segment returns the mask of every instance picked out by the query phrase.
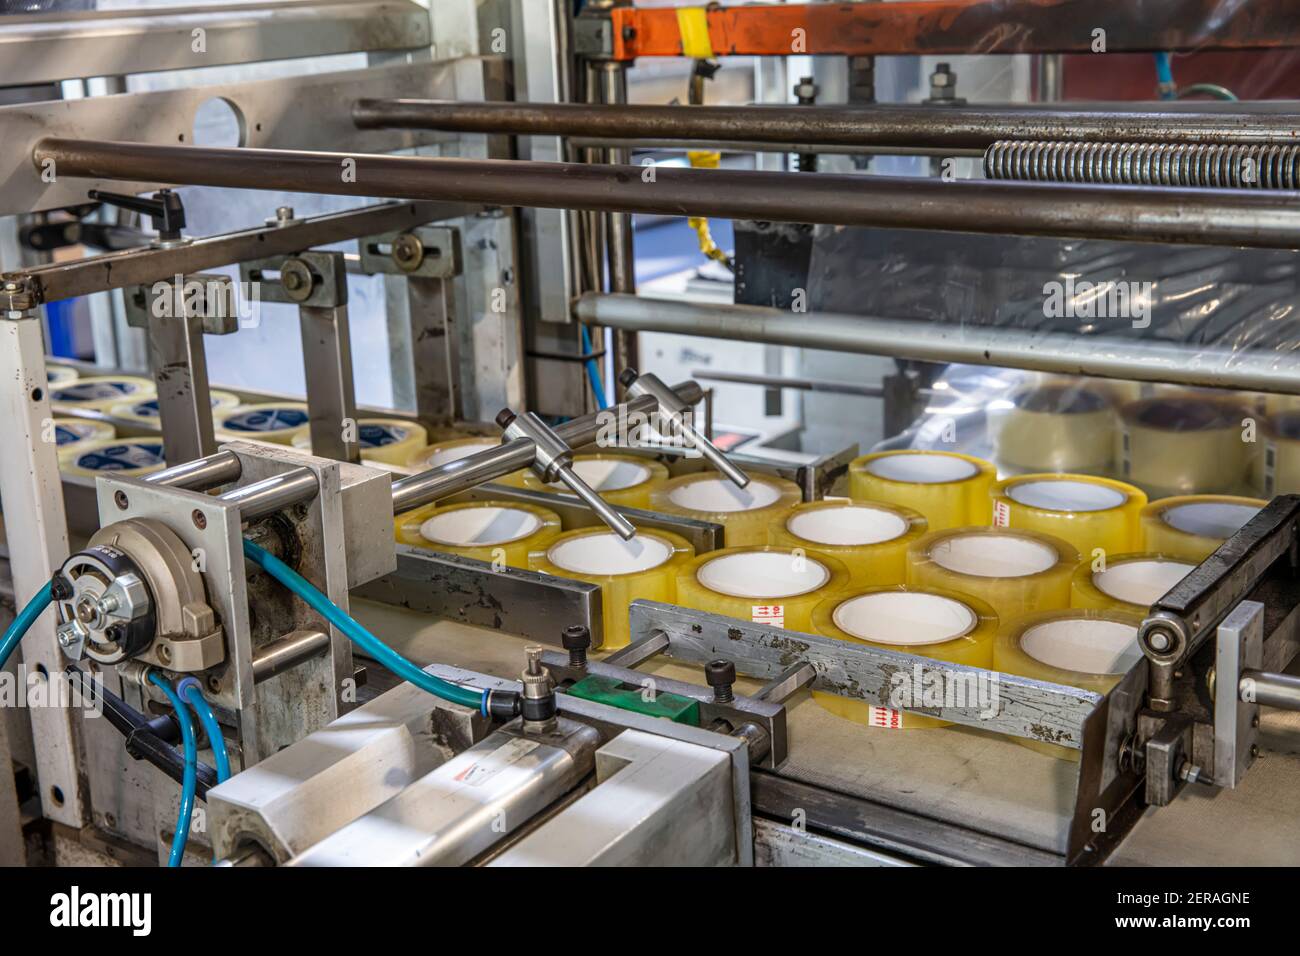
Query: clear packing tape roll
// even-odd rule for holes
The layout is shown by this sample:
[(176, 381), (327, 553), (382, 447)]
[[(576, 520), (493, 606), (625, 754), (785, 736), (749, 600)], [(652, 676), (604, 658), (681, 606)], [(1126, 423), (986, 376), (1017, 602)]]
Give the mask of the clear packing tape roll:
[(51, 386), (49, 395), (52, 405), (91, 409), (105, 411), (112, 406), (120, 403), (142, 401), (156, 396), (156, 387), (151, 380), (134, 376), (98, 376), (77, 379), (66, 384)]
[(1267, 499), (1279, 494), (1300, 493), (1300, 411), (1281, 411), (1261, 423), (1251, 464), (1251, 483), (1253, 490)]
[(529, 567), (533, 570), (601, 586), (603, 637), (602, 649), (611, 650), (626, 646), (630, 642), (629, 607), (632, 600), (643, 599), (667, 603), (678, 603), (678, 576), (694, 556), (694, 549), (685, 539), (672, 533), (655, 529), (639, 529), (635, 537), (626, 541), (604, 528), (584, 528), (565, 532), (554, 539), (547, 548), (534, 550), (529, 558)]
[(68, 474), (92, 478), (102, 474), (113, 473), (135, 476), (141, 476), (162, 470), (166, 465), (161, 438), (105, 438), (90, 441), (76, 450), (60, 457), (60, 470)]
[[(499, 447), (501, 443), (499, 439), (488, 436), (472, 436), (460, 438), (436, 441), (414, 453), (405, 464), (409, 467), (423, 471), (465, 458), (483, 451)], [(523, 487), (523, 476), (527, 472), (522, 470), (493, 480), (493, 483), (515, 487)]]
[(1145, 490), (1154, 498), (1197, 493), (1237, 493), (1243, 490), (1255, 445), (1244, 438), (1253, 414), (1244, 402), (1192, 393), (1174, 394), (1132, 402), (1122, 408), (1116, 453), (1117, 474)]
[(927, 590), (940, 590), (980, 596), (1004, 620), (1037, 610), (1069, 607), (1072, 575), (1079, 563), (1079, 551), (1058, 537), (1027, 530), (970, 527), (933, 532), (924, 536), (908, 549), (906, 582), (909, 586)]
[[(1106, 694), (1143, 655), (1136, 640), (1142, 617), (1114, 610), (1070, 609), (1031, 615), (1005, 623), (999, 630), (993, 649), (993, 667), (1000, 672)], [(1014, 736), (1016, 742), (1045, 754), (1074, 762), (1079, 760), (1079, 750)]]
[[(668, 468), (656, 461), (634, 455), (607, 453), (574, 454), (571, 467), (573, 471), (608, 503), (615, 506), (642, 509), (650, 509), (652, 492), (664, 484), (669, 478)], [(562, 482), (546, 484), (532, 471), (522, 472), (522, 484), (526, 489), (573, 496)]]
[[(994, 638), (998, 627), (998, 616), (991, 606), (975, 596), (939, 588), (894, 586), (850, 590), (830, 597), (813, 609), (812, 632), (831, 638), (924, 657), (937, 661), (987, 668), (992, 666)], [(891, 707), (883, 707), (823, 692), (813, 692), (813, 699), (832, 714), (869, 726), (891, 729), (918, 729), (948, 726), (951, 722)], [(914, 673), (905, 675), (908, 679), (892, 689), (890, 703), (933, 706), (925, 702), (925, 687), (916, 687)]]
[[(110, 406), (107, 413), (114, 417), (156, 429), (161, 426), (161, 416), (159, 400), (155, 397), (142, 400), (123, 402)], [(210, 390), (210, 398), (215, 418), (217, 412), (237, 408), (240, 404), (240, 398), (232, 393), (219, 390)]]
[(761, 546), (726, 547), (699, 555), (682, 568), (677, 579), (677, 603), (682, 606), (768, 626), (810, 632), (813, 608), (828, 596), (848, 586), (849, 572), (843, 563), (835, 558), (803, 554), (788, 548)]
[(1110, 470), (1115, 450), (1116, 416), (1111, 395), (1099, 388), (1057, 381), (1022, 390), (1010, 396), (1011, 407), (1000, 416), (994, 441), (995, 455), (999, 467), (1014, 472), (1060, 472), (1104, 474)]
[(397, 516), (394, 520), (396, 540), (400, 543), (493, 563), (500, 561), (511, 567), (528, 569), (530, 552), (546, 548), (562, 532), (560, 517), (550, 510), (529, 504), (500, 501), (481, 501), (439, 506), (434, 503)]
[[(404, 466), (414, 453), (427, 445), (427, 431), (422, 425), (402, 419), (378, 418), (362, 418), (357, 421), (357, 436), (362, 460)], [(310, 425), (296, 430), (291, 439), (293, 447), (311, 452)]]
[(1195, 563), (1151, 551), (1105, 557), (1104, 567), (1091, 560), (1081, 561), (1072, 576), (1070, 606), (1078, 609), (1115, 610), (1144, 617), (1153, 603), (1165, 594), (1194, 568)]
[(850, 495), (854, 500), (881, 502), (913, 509), (926, 517), (930, 530), (989, 523), (989, 491), (996, 478), (995, 468), (987, 461), (967, 455), (938, 451), (888, 451), (861, 456), (850, 463)]
[(850, 573), (849, 586), (902, 584), (905, 578), (907, 549), (927, 530), (927, 523), (920, 513), (908, 508), (880, 503), (856, 502), (839, 498), (797, 504), (783, 520), (769, 527), (768, 545), (790, 549), (801, 548), (808, 554), (833, 557), (843, 562)]
[(76, 368), (47, 362), (47, 381), (50, 387), (65, 385), (77, 380), (81, 375)]
[(215, 425), (218, 441), (249, 439), (287, 445), (291, 445), (293, 437), (302, 427), (308, 424), (309, 417), (306, 404), (295, 402), (274, 402), (248, 405), (217, 413)]
[(1252, 518), (1267, 502), (1261, 499), (1219, 495), (1190, 495), (1170, 497), (1154, 502), (1142, 509), (1140, 517), (1142, 550), (1165, 554), (1199, 564)]
[(1084, 559), (1092, 558), (1097, 548), (1108, 554), (1126, 553), (1140, 549), (1138, 519), (1147, 497), (1141, 490), (1127, 483), (1093, 476), (1061, 474), (1032, 474), (1002, 480), (994, 486), (992, 497), (993, 526), (1002, 528), (1035, 531), (1057, 537), (1073, 545)]
[(783, 521), (793, 507), (803, 499), (798, 485), (785, 479), (751, 473), (749, 485), (743, 489), (713, 472), (704, 472), (671, 479), (651, 492), (650, 509), (657, 512), (676, 515), (723, 525), (726, 545), (730, 547), (763, 545), (767, 542), (768, 526)]
[(62, 460), (88, 447), (91, 442), (114, 439), (116, 435), (115, 427), (107, 423), (89, 419), (69, 418), (56, 418), (51, 420), (58, 458)]

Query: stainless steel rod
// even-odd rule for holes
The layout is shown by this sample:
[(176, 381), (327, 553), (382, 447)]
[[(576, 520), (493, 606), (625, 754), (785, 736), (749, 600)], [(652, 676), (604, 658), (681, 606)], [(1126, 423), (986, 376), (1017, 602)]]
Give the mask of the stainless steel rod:
[(1242, 700), (1249, 700), (1264, 706), (1296, 711), (1300, 709), (1300, 677), (1277, 673), (1248, 670), (1242, 673), (1239, 685), (1239, 695)]
[(795, 313), (759, 306), (703, 304), (635, 296), (586, 294), (577, 301), (575, 311), (580, 320), (605, 326), (942, 362), (952, 362), (1114, 378), (1294, 394), (1300, 393), (1300, 355), (1269, 350), (1215, 350), (1196, 345), (1192, 362), (1188, 346), (1160, 341), (890, 319), (826, 313)]
[(289, 633), (257, 650), (252, 661), (254, 683), (260, 683), (296, 666), (301, 662), (322, 654), (330, 647), (331, 640), (328, 633), (316, 630), (297, 630)]
[(252, 521), (278, 512), (297, 503), (313, 498), (319, 492), (319, 484), (315, 474), (309, 468), (301, 467), (231, 490), (220, 496), (219, 500), (225, 503), (233, 503), (239, 506), (241, 518), (245, 521)]
[(143, 482), (195, 491), (205, 491), (238, 480), (242, 472), (242, 466), (237, 455), (229, 451), (219, 451), (212, 455), (176, 465), (144, 477)]
[(1153, 109), (1131, 112), (1007, 106), (967, 106), (939, 109), (917, 105), (885, 104), (862, 107), (761, 105), (757, 106), (684, 106), (487, 102), (398, 99), (364, 99), (353, 105), (353, 120), (360, 129), (422, 129), (469, 133), (760, 142), (795, 144), (815, 142), (835, 145), (964, 148), (982, 150), (998, 139), (1057, 139), (1128, 142), (1161, 142), (1288, 143), (1300, 138), (1300, 114), (1233, 114), (1215, 112), (1176, 112)]
[(1278, 248), (1300, 248), (1300, 193), (1023, 183), (773, 172), (533, 162), (271, 150), (168, 146), (45, 138), (33, 151), (36, 167), (53, 160), (60, 176), (336, 194), (454, 200), (504, 205), (829, 224)]

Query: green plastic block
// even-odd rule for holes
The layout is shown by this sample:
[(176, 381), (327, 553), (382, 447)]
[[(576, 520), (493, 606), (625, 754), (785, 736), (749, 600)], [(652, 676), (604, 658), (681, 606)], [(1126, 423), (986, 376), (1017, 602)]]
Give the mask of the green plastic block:
[(655, 693), (652, 699), (648, 699), (647, 688), (639, 684), (626, 683), (610, 677), (591, 675), (569, 687), (566, 692), (571, 695), (627, 710), (694, 726), (699, 726), (699, 704), (696, 700), (679, 695), (661, 692)]

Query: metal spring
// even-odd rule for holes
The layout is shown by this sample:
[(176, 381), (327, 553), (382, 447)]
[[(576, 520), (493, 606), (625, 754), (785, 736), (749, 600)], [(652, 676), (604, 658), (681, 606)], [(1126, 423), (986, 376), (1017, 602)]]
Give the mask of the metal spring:
[(1004, 140), (993, 143), (983, 155), (984, 174), (988, 179), (1188, 187), (1260, 189), (1296, 189), (1300, 184), (1300, 145), (1132, 143)]

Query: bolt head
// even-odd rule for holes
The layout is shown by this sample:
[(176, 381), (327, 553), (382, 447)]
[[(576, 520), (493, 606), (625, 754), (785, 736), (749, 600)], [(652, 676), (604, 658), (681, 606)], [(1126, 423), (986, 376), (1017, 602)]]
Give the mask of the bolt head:
[(711, 687), (729, 686), (736, 681), (736, 672), (734, 663), (720, 659), (709, 662), (705, 668), (706, 683)]
[(589, 629), (582, 625), (572, 625), (564, 629), (561, 637), (562, 645), (566, 650), (585, 650), (591, 647), (591, 639)]

